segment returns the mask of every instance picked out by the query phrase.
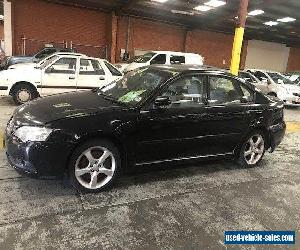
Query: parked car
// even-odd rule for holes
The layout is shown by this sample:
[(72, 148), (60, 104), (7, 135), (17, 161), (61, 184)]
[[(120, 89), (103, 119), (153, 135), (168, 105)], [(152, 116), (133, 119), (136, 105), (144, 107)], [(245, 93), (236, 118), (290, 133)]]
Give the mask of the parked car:
[(63, 48), (51, 47), (47, 47), (38, 52), (32, 56), (12, 56), (6, 57), (0, 67), (0, 70), (4, 70), (8, 69), (11, 65), (23, 63), (36, 63), (49, 56), (57, 52), (74, 52), (74, 50), (69, 48)]
[(127, 63), (116, 64), (116, 67), (120, 69), (122, 72), (126, 73), (135, 69), (138, 68), (145, 66), (159, 64), (165, 64), (169, 65), (176, 64), (186, 64), (203, 65), (203, 61), (204, 61), (203, 57), (198, 54), (188, 53), (177, 52), (165, 51), (153, 51), (143, 55), (135, 57), (132, 59)]
[(22, 104), (41, 96), (65, 92), (82, 89), (98, 88), (102, 86), (106, 85), (114, 80), (119, 79), (123, 74), (106, 60), (88, 57), (82, 54), (68, 53), (56, 53), (43, 60), (39, 64), (30, 63), (11, 66), (9, 69), (0, 72), (0, 95), (8, 95), (12, 96), (16, 104)]
[(268, 95), (274, 96), (279, 98), (281, 100), (287, 105), (299, 105), (300, 103), (300, 86), (293, 82), (289, 79), (280, 73), (271, 71), (252, 69), (248, 69), (247, 72), (249, 72), (255, 76), (262, 83), (260, 86), (261, 90)]
[(67, 93), (35, 100), (18, 108), (8, 123), (5, 136), (7, 157), (11, 165), (20, 172), (38, 177), (45, 176), (60, 176), (67, 172), (74, 186), (80, 190), (95, 192), (105, 189), (113, 184), (121, 170), (133, 165), (142, 166), (153, 164), (179, 162), (191, 160), (211, 159), (219, 157), (235, 159), (242, 165), (248, 167), (258, 165), (267, 149), (272, 152), (281, 141), (285, 132), (285, 123), (283, 119), (283, 103), (256, 91), (253, 85), (222, 71), (199, 66), (172, 66), (152, 66), (139, 69), (129, 73), (119, 80), (97, 90)]
[(300, 72), (286, 72), (288, 73), (283, 73), (283, 75), (290, 79), (292, 81), (299, 85), (300, 83)]

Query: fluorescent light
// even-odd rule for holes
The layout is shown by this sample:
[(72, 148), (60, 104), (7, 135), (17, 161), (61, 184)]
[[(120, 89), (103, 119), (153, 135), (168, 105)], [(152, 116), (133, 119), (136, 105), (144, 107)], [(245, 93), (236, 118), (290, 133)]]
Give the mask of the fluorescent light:
[(155, 2), (164, 3), (168, 1), (169, 0), (151, 0)]
[(200, 5), (194, 8), (194, 9), (198, 11), (203, 11), (204, 12), (212, 9), (212, 7), (203, 5)]
[(269, 22), (265, 22), (264, 24), (269, 26), (273, 26), (278, 25), (278, 22), (274, 21), (267, 21)]
[(292, 22), (296, 20), (295, 18), (288, 17), (284, 17), (286, 18), (277, 19), (277, 21), (282, 22)]
[(254, 16), (259, 15), (264, 13), (264, 11), (260, 9), (255, 9), (257, 10), (254, 10), (248, 13), (249, 16)]
[(204, 3), (204, 4), (209, 6), (212, 7), (218, 7), (222, 6), (226, 4), (226, 2), (219, 0), (211, 0), (208, 2)]

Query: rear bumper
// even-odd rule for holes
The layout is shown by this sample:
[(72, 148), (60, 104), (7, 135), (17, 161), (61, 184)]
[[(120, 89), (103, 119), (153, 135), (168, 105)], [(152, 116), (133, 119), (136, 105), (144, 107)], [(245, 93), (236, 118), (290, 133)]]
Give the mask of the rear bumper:
[(282, 122), (275, 125), (273, 125), (269, 127), (268, 128), (270, 139), (270, 152), (273, 152), (277, 146), (281, 143), (284, 137), (286, 130), (286, 126), (285, 122)]

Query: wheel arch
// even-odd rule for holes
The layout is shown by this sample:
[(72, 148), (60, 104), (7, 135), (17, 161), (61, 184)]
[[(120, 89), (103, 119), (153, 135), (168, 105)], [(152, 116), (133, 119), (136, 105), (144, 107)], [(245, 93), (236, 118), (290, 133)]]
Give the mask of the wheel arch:
[(273, 96), (277, 97), (277, 93), (273, 91), (269, 92), (267, 95)]
[(74, 146), (71, 150), (69, 154), (67, 159), (66, 170), (67, 170), (69, 164), (72, 156), (74, 152), (78, 147), (87, 142), (91, 140), (99, 139), (100, 140), (106, 140), (113, 143), (117, 148), (119, 151), (121, 158), (122, 170), (126, 169), (128, 162), (128, 156), (127, 151), (125, 146), (117, 137), (117, 136), (110, 134), (98, 133), (94, 133), (92, 134), (88, 134), (83, 136), (79, 139), (76, 142)]
[(15, 82), (11, 87), (9, 93), (9, 95), (13, 95), (14, 92), (17, 86), (21, 84), (25, 84), (31, 87), (35, 90), (38, 95), (39, 95), (39, 93), (35, 85), (30, 82), (26, 81), (17, 81), (19, 82)]
[(242, 139), (241, 141), (234, 150), (234, 154), (236, 158), (239, 154), (242, 146), (244, 142), (249, 135), (255, 131), (261, 131), (265, 139), (266, 144), (265, 148), (266, 150), (270, 148), (271, 144), (271, 140), (269, 132), (265, 127), (261, 126), (255, 126), (257, 127), (252, 127), (248, 132)]

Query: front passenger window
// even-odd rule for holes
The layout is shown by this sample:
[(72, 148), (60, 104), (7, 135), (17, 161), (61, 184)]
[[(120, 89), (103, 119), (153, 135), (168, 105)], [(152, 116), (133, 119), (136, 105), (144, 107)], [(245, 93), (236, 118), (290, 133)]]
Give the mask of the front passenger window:
[(220, 76), (213, 76), (209, 77), (209, 85), (210, 89), (209, 102), (211, 104), (227, 104), (240, 103), (243, 96), (244, 96), (239, 84), (236, 80), (227, 78)]
[(151, 60), (150, 64), (166, 64), (166, 54), (158, 54), (156, 57)]
[(170, 99), (171, 103), (171, 107), (198, 107), (203, 104), (203, 100), (202, 100), (204, 88), (204, 81), (202, 76), (188, 76), (182, 78), (178, 80), (172, 84), (166, 89), (162, 95), (163, 96), (168, 96)]

